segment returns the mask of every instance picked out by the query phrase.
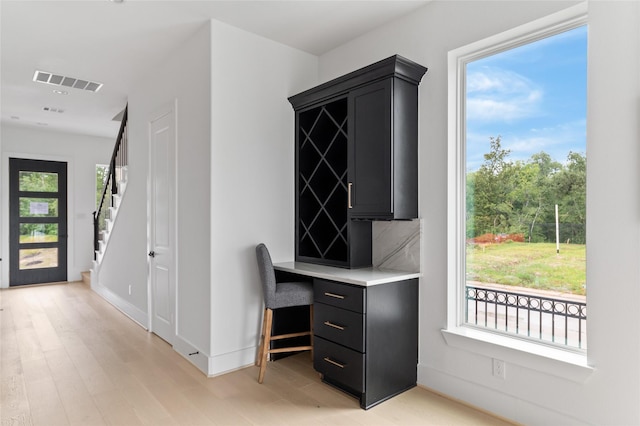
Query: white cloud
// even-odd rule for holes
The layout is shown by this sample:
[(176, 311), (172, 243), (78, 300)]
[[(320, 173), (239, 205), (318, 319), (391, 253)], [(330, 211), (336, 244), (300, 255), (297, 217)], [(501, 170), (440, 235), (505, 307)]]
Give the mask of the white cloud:
[(494, 67), (483, 67), (477, 70), (471, 70), (467, 75), (467, 97), (466, 112), (468, 120), (501, 121), (512, 121), (533, 116), (539, 114), (540, 108), (544, 95), (542, 89), (529, 79), (515, 72)]
[(558, 139), (543, 136), (543, 137), (516, 138), (515, 141), (509, 144), (508, 148), (515, 156), (519, 157), (521, 153), (529, 155), (542, 151), (547, 151), (551, 147), (558, 145)]
[(585, 153), (586, 127), (585, 120), (562, 123), (556, 126), (543, 128), (531, 129), (528, 135), (521, 137), (507, 138), (503, 139), (505, 148), (511, 150), (513, 159), (527, 159), (533, 154), (543, 151), (547, 152), (557, 161), (564, 162), (569, 151)]
[(479, 132), (468, 132), (466, 138), (467, 149), (466, 156), (467, 171), (477, 170), (484, 161), (484, 154), (490, 151), (489, 137), (501, 136), (502, 148), (510, 151), (509, 160), (514, 161), (527, 161), (532, 155), (543, 151), (549, 154), (555, 161), (564, 162), (569, 151), (585, 153), (586, 129), (586, 119), (560, 123), (554, 126), (527, 129), (526, 131), (515, 133), (511, 131), (496, 134)]

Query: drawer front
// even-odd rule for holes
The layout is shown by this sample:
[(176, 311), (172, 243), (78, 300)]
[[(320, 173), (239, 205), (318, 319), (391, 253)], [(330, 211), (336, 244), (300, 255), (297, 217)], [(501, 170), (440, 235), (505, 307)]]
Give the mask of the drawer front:
[(364, 354), (358, 352), (347, 348), (319, 337), (314, 337), (314, 368), (332, 381), (344, 384), (345, 386), (358, 392), (364, 392)]
[(314, 301), (361, 313), (365, 313), (365, 287), (354, 286), (336, 282), (319, 279), (314, 279)]
[(314, 334), (331, 341), (351, 348), (360, 352), (364, 352), (365, 345), (364, 338), (364, 314), (351, 311), (320, 303), (314, 304)]

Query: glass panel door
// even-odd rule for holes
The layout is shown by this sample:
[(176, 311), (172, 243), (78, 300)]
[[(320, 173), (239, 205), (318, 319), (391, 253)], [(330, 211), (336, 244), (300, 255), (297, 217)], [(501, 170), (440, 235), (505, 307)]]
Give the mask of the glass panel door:
[(68, 164), (61, 162), (10, 158), (9, 164), (10, 182), (10, 286), (61, 281), (67, 281), (67, 198), (67, 180), (66, 173)]

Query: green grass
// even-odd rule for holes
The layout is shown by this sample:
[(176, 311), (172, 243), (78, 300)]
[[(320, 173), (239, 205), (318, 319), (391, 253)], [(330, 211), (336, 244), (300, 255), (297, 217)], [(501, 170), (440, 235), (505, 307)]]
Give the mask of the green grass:
[(573, 244), (564, 244), (560, 246), (560, 253), (556, 254), (556, 245), (552, 243), (501, 243), (503, 244), (473, 245), (467, 245), (467, 280), (548, 290), (552, 290), (580, 295), (586, 295), (586, 250), (585, 245)]
[(20, 238), (20, 243), (26, 243), (49, 242), (54, 242), (58, 241), (58, 236), (56, 235), (42, 235), (34, 237), (33, 237), (29, 235), (21, 235)]

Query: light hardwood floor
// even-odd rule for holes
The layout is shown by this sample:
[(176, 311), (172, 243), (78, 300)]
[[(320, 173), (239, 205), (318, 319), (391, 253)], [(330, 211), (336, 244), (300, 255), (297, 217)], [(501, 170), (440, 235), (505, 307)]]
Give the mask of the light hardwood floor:
[(268, 364), (264, 385), (257, 384), (258, 369), (254, 366), (213, 378), (206, 377), (159, 338), (147, 332), (91, 291), (85, 283), (73, 283), (25, 287), (0, 291), (1, 373), (0, 418), (3, 425), (177, 425), (500, 425), (508, 423), (420, 388), (410, 390), (367, 411), (361, 410), (356, 400), (320, 381), (306, 352)]

